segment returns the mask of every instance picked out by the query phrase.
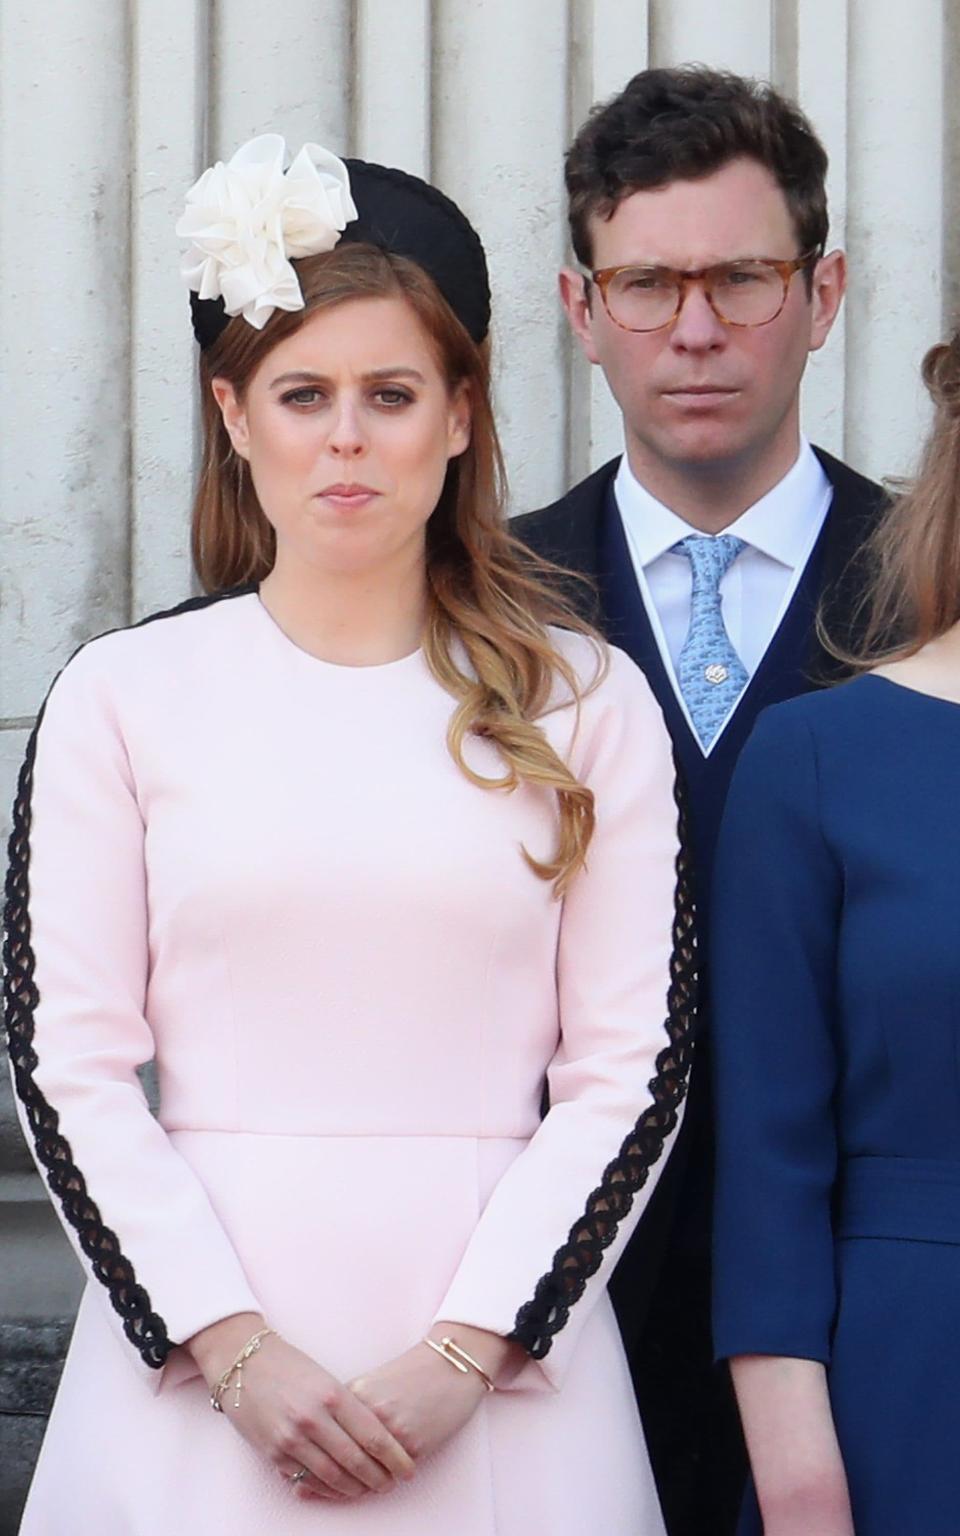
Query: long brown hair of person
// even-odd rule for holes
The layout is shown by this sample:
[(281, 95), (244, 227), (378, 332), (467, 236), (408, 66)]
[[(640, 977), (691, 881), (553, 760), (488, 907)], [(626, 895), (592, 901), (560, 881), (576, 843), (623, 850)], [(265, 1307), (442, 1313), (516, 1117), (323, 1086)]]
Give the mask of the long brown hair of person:
[(832, 654), (854, 673), (910, 656), (960, 622), (960, 331), (949, 341), (933, 346), (924, 357), (921, 375), (935, 406), (934, 423), (923, 448), (916, 478), (896, 493), (862, 552), (867, 583), (853, 624), (863, 632), (859, 643), (847, 649), (826, 631), (821, 617), (820, 636)]
[[(541, 860), (522, 849), (527, 864), (561, 896), (584, 861), (595, 825), (594, 793), (579, 781), (549, 741), (537, 719), (562, 696), (578, 711), (582, 697), (600, 678), (607, 663), (601, 642), (576, 613), (555, 569), (526, 551), (508, 532), (502, 459), (490, 402), (489, 345), (476, 345), (428, 276), (417, 264), (368, 245), (342, 243), (333, 251), (296, 262), (305, 308), (296, 312), (276, 311), (260, 332), (236, 317), (200, 356), (203, 450), (192, 524), (193, 558), (204, 589), (215, 592), (264, 579), (275, 561), (275, 534), (258, 501), (247, 466), (233, 450), (210, 386), (214, 377), (229, 380), (240, 397), (263, 358), (315, 313), (350, 300), (401, 297), (412, 307), (433, 343), (450, 391), (465, 384), (471, 403), (471, 438), (466, 452), (450, 461), (441, 497), (427, 524), (426, 557), (428, 601), (423, 653), (434, 676), (457, 703), (448, 730), (448, 748), (461, 771), (480, 787), (510, 791), (523, 783), (555, 794), (558, 808), (557, 842), (551, 857)], [(551, 623), (586, 634), (594, 639), (597, 666), (586, 688), (547, 631)], [(484, 737), (496, 746), (505, 771), (494, 779), (480, 775), (467, 763), (463, 749), (469, 736)]]

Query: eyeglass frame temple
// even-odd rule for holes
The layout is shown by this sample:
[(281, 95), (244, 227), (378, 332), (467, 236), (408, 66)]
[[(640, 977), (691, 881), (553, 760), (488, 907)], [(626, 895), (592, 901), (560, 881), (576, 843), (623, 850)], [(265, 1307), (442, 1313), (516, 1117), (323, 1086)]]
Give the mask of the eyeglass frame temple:
[(597, 286), (605, 309), (611, 321), (620, 328), (634, 334), (650, 334), (670, 326), (677, 320), (687, 296), (688, 285), (692, 282), (701, 281), (706, 275), (719, 269), (750, 261), (774, 268), (782, 280), (782, 295), (780, 305), (770, 319), (759, 322), (738, 322), (729, 320), (718, 311), (708, 288), (704, 285), (704, 295), (712, 311), (721, 324), (735, 328), (756, 328), (773, 322), (782, 312), (786, 304), (790, 282), (795, 274), (823, 257), (823, 247), (817, 247), (796, 259), (757, 258), (741, 258), (736, 261), (716, 263), (704, 268), (685, 271), (667, 267), (678, 279), (676, 308), (670, 318), (656, 326), (641, 330), (623, 325), (611, 312), (607, 298), (607, 287), (619, 272), (636, 268), (639, 264), (631, 263), (595, 270), (584, 274), (585, 295), (592, 281)]

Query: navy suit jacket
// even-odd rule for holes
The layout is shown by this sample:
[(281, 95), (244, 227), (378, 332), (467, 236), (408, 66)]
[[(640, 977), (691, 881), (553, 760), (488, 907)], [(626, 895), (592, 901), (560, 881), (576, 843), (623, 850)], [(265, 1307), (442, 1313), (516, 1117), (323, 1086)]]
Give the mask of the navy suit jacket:
[(677, 1148), (610, 1287), (627, 1345), (637, 1342), (665, 1247), (693, 1259), (709, 1263), (713, 1159), (709, 1072), (709, 891), (717, 835), (734, 765), (761, 709), (835, 680), (842, 671), (816, 638), (816, 613), (821, 608), (830, 634), (847, 644), (858, 638), (857, 609), (864, 585), (863, 548), (885, 504), (881, 488), (820, 449), (815, 450), (834, 491), (824, 526), (778, 630), (711, 754), (705, 757), (677, 701), (641, 597), (613, 489), (619, 458), (609, 462), (552, 505), (514, 519), (511, 530), (536, 553), (588, 579), (589, 587), (570, 586), (578, 606), (611, 641), (626, 651), (644, 672), (659, 703), (674, 744), (679, 773), (685, 791), (696, 876), (702, 1000), (697, 1056), (683, 1130)]
[(708, 930), (706, 907), (716, 837), (733, 767), (761, 709), (835, 680), (841, 671), (817, 639), (815, 620), (821, 602), (829, 631), (845, 642), (857, 638), (856, 610), (864, 580), (860, 554), (884, 504), (881, 488), (820, 449), (816, 453), (832, 485), (833, 496), (824, 527), (777, 632), (710, 756), (705, 757), (679, 705), (643, 604), (612, 487), (620, 459), (608, 463), (551, 506), (513, 519), (511, 530), (535, 552), (589, 579), (589, 589), (571, 588), (582, 612), (593, 620), (609, 640), (624, 649), (643, 670), (660, 705), (673, 742), (687, 794), (698, 879), (700, 927), (705, 937)]

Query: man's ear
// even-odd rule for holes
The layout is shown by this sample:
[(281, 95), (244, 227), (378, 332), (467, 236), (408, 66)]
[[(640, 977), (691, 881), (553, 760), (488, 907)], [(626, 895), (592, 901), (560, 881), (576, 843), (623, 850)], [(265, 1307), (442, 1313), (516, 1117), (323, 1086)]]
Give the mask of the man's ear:
[(221, 413), (225, 427), (235, 452), (245, 460), (249, 460), (249, 437), (246, 411), (239, 399), (233, 384), (224, 378), (216, 376), (211, 382), (211, 389)]
[(845, 293), (847, 273), (845, 253), (838, 249), (827, 254), (816, 263), (813, 274), (811, 300), (812, 306), (810, 352), (819, 350), (824, 344), (836, 319)]
[(573, 268), (565, 267), (559, 272), (558, 283), (561, 301), (571, 328), (588, 360), (594, 364), (600, 363), (593, 337), (593, 307), (598, 301), (593, 292), (593, 286), (585, 276)]

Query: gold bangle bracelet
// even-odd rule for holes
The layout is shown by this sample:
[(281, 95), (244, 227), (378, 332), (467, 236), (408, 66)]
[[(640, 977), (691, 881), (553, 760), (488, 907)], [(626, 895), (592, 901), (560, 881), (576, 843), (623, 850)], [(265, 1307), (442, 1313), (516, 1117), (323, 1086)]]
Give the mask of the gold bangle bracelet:
[(495, 1384), (479, 1362), (460, 1346), (450, 1336), (444, 1336), (439, 1343), (428, 1337), (422, 1341), (462, 1374), (468, 1374), (471, 1370), (481, 1378), (487, 1392), (495, 1391)]

